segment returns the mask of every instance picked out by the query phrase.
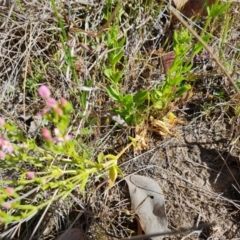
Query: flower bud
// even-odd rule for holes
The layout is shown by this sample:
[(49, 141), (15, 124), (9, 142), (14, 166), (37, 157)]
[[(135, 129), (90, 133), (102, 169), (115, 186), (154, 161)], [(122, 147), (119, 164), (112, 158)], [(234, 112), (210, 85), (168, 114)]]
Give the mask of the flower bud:
[(11, 203), (7, 202), (6, 201), (3, 205), (3, 209), (4, 207), (7, 211), (8, 210), (11, 208)]
[(63, 115), (63, 111), (60, 107), (56, 107), (55, 110), (58, 116), (62, 116)]
[(54, 128), (54, 133), (57, 137), (58, 136), (60, 135), (60, 132), (58, 128)]
[(69, 141), (72, 140), (73, 136), (68, 134), (65, 136), (65, 141)]
[(60, 100), (60, 104), (63, 106), (66, 106), (68, 102), (65, 98), (62, 97)]
[(35, 176), (34, 172), (27, 172), (26, 176), (27, 176), (28, 179), (33, 179)]
[(44, 99), (48, 99), (50, 97), (51, 93), (49, 89), (46, 85), (43, 85), (39, 88), (38, 92), (40, 96)]
[(13, 195), (14, 191), (14, 189), (10, 187), (8, 187), (7, 186), (6, 191), (9, 195)]
[(46, 128), (43, 128), (42, 131), (42, 135), (45, 140), (50, 141), (52, 138), (50, 131)]
[(49, 107), (53, 108), (57, 108), (58, 104), (56, 100), (53, 98), (48, 98), (46, 101), (46, 105)]
[(13, 146), (9, 141), (5, 140), (3, 142), (2, 149), (6, 152), (10, 154), (13, 152)]

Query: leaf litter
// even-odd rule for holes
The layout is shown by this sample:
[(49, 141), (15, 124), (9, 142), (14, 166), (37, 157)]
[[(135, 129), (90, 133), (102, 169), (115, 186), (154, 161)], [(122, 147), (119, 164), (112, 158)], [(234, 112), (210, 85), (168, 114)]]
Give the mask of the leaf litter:
[[(228, 88), (224, 84), (227, 80), (223, 78), (202, 75), (197, 82), (193, 84), (194, 92), (190, 102), (177, 111), (181, 118), (185, 120), (185, 126), (175, 126), (165, 138), (144, 133), (142, 153), (134, 156), (126, 155), (119, 164), (126, 175), (134, 173), (140, 174), (156, 181), (160, 187), (163, 199), (158, 202), (163, 202), (165, 196), (166, 208), (162, 218), (165, 224), (159, 224), (174, 231), (184, 227), (198, 226), (202, 222), (217, 221), (217, 226), (192, 233), (187, 236), (182, 234), (169, 239), (235, 239), (240, 237), (239, 228), (239, 167), (239, 117), (232, 114), (232, 109), (240, 102), (220, 99), (215, 95), (221, 89)], [(90, 186), (86, 193), (85, 199), (82, 198), (86, 207), (90, 204), (90, 208), (94, 213), (94, 218), (88, 216), (83, 218), (76, 224), (78, 228), (84, 228), (89, 236), (94, 235), (94, 230), (103, 234), (94, 239), (113, 239), (133, 236), (138, 231), (134, 228), (137, 224), (133, 217), (138, 211), (138, 203), (147, 203), (149, 213), (153, 213), (154, 203), (147, 193), (140, 193), (148, 195), (139, 202), (138, 198), (135, 203), (130, 206), (130, 196), (121, 180), (103, 196), (104, 187), (94, 193), (94, 188)], [(21, 87), (15, 85), (16, 81), (21, 75), (13, 69), (20, 71), (24, 66), (13, 68), (12, 73), (8, 74), (10, 64), (6, 57), (1, 58), (6, 64), (2, 71), (9, 81), (9, 85), (21, 92)], [(3, 84), (4, 92), (2, 105), (17, 118), (22, 107), (22, 99), (15, 104), (16, 112), (11, 111), (14, 101), (5, 97), (7, 85)], [(65, 85), (52, 81), (53, 88), (61, 88), (61, 93), (66, 94)], [(165, 123), (156, 122), (157, 131), (165, 133)], [(198, 12), (192, 8), (195, 1), (190, 1), (190, 14)], [(105, 148), (114, 146), (110, 137), (106, 143)], [(136, 191), (140, 191), (141, 185), (130, 183)], [(14, 26), (9, 26), (10, 35), (14, 37)], [(51, 23), (44, 20), (44, 24), (51, 28), (56, 27)], [(230, 44), (235, 44), (239, 32), (236, 27), (235, 40)], [(33, 48), (31, 54), (39, 53), (38, 49)], [(141, 226), (144, 231), (143, 226), (149, 225), (144, 220)], [(205, 112), (200, 113), (200, 108), (204, 105)], [(98, 224), (102, 225), (105, 231), (98, 229)], [(145, 85), (153, 79), (151, 74)], [(39, 109), (39, 103), (35, 102), (35, 108)], [(214, 102), (217, 106), (214, 110), (211, 106)], [(158, 222), (158, 217), (154, 216), (154, 222)], [(19, 55), (22, 47), (18, 41), (19, 47)], [(171, 133), (179, 132), (178, 137)], [(23, 20), (23, 29), (27, 28)], [(232, 58), (230, 53), (226, 61)], [(52, 18), (51, 11), (46, 11)], [(42, 42), (39, 34), (38, 42)], [(60, 211), (60, 206), (54, 206)], [(91, 225), (87, 230), (85, 225)], [(43, 8), (50, 8), (45, 4)], [(59, 79), (55, 75), (52, 79)], [(131, 206), (134, 211), (130, 213)], [(122, 139), (127, 137), (123, 134)], [(14, 95), (8, 93), (10, 97)], [(166, 224), (166, 215), (168, 220)], [(111, 237), (111, 234), (117, 237)], [(196, 1), (199, 3), (204, 1)]]
[[(169, 231), (167, 218), (165, 210), (165, 201), (163, 193), (159, 185), (155, 181), (150, 178), (144, 176), (138, 175), (132, 175), (124, 179), (128, 185), (131, 201), (131, 206), (134, 213), (138, 216), (141, 227), (145, 234), (151, 234), (155, 233), (160, 232), (160, 233)], [(162, 239), (162, 237), (156, 237), (153, 239), (158, 240)]]

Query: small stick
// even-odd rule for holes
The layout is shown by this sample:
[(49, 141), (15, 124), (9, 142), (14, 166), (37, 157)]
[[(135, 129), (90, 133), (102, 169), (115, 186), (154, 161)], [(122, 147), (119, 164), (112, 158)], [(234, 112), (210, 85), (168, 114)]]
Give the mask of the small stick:
[(120, 240), (141, 240), (155, 237), (162, 236), (170, 236), (178, 234), (181, 234), (192, 231), (202, 230), (202, 229), (207, 227), (208, 228), (215, 225), (215, 223), (208, 223), (204, 224), (200, 224), (198, 227), (194, 228), (182, 229), (178, 231), (166, 232), (150, 234), (138, 236), (136, 236), (129, 238), (123, 238)]
[(229, 80), (235, 89), (238, 95), (240, 96), (240, 92), (238, 87), (235, 83), (226, 69), (216, 56), (214, 54), (210, 48), (204, 41), (196, 32), (182, 17), (179, 13), (174, 7), (170, 6), (169, 7), (170, 10), (176, 18), (184, 25), (203, 46), (209, 53), (213, 59), (222, 71), (223, 73)]

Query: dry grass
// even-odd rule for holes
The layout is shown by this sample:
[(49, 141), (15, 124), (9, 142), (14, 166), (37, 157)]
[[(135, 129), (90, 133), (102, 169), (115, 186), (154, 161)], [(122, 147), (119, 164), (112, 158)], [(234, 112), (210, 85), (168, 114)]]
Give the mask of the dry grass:
[[(81, 145), (95, 158), (100, 151), (117, 155), (128, 142), (128, 136), (135, 136), (135, 127), (116, 127), (111, 109), (115, 104), (108, 96), (105, 89), (108, 82), (102, 71), (108, 62), (107, 55), (109, 50), (106, 43), (109, 27), (117, 21), (114, 11), (117, 3), (109, 10), (105, 1), (55, 1), (59, 14), (62, 18), (66, 37), (50, 1), (17, 0), (15, 1), (3, 1), (0, 7), (0, 113), (4, 118), (14, 122), (25, 131), (28, 136), (35, 137), (39, 135), (39, 129), (33, 134), (29, 133), (29, 122), (42, 106), (36, 92), (39, 85), (47, 84), (58, 98), (63, 96), (73, 102), (75, 110), (73, 114), (72, 128)], [(145, 137), (148, 149), (137, 154), (132, 151), (126, 152), (119, 163), (125, 175), (139, 173), (157, 180), (165, 193), (169, 228), (173, 230), (195, 226), (202, 222), (217, 222), (216, 227), (193, 233), (173, 236), (168, 239), (211, 239), (225, 236), (226, 240), (240, 237), (238, 230), (239, 224), (240, 195), (239, 160), (239, 101), (229, 81), (220, 71), (211, 58), (207, 56), (209, 71), (205, 71), (197, 62), (196, 67), (192, 70), (195, 80), (191, 82), (192, 94), (175, 102), (174, 113), (185, 123), (173, 129), (179, 136), (163, 138), (151, 132)], [(44, 220), (40, 221), (43, 212), (27, 223), (11, 226), (3, 231), (18, 239), (30, 239), (32, 232), (37, 230), (31, 239), (53, 239), (57, 234), (66, 229), (72, 224), (82, 227), (89, 238), (99, 239), (122, 238), (134, 235), (136, 228), (135, 216), (131, 211), (129, 196), (126, 185), (121, 178), (112, 189), (108, 190), (104, 174), (96, 178), (91, 178), (84, 195), (76, 191), (66, 199), (53, 204), (45, 214)], [(173, 31), (179, 29), (181, 25), (176, 19), (170, 18), (166, 4), (162, 1), (126, 1), (122, 3), (124, 11), (119, 21), (119, 39), (126, 36), (124, 61), (119, 62), (118, 69), (125, 69), (123, 79), (119, 85), (123, 93), (135, 93), (141, 89), (152, 90), (157, 83), (162, 82), (165, 78), (160, 56), (162, 51), (167, 52), (173, 49)], [(239, 81), (240, 55), (239, 37), (240, 33), (239, 2), (233, 2), (228, 13), (217, 18), (210, 26), (208, 30), (214, 36), (208, 45), (225, 66), (235, 82)], [(204, 19), (188, 23), (199, 27), (204, 25)], [(71, 65), (65, 48), (75, 57)], [(97, 122), (89, 127), (89, 121), (96, 118)], [(109, 14), (111, 21), (105, 21), (105, 14)], [(86, 107), (82, 105), (86, 95)], [(83, 135), (83, 130), (87, 130), (89, 134)], [(198, 57), (204, 57), (202, 52)]]

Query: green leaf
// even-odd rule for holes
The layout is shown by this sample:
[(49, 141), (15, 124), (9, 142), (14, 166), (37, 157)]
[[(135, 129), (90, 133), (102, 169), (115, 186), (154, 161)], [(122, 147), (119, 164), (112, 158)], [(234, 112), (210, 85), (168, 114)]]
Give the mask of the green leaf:
[(71, 103), (69, 102), (67, 102), (66, 105), (63, 106), (64, 114), (69, 115), (70, 113), (73, 109), (73, 107)]
[(113, 166), (109, 168), (109, 187), (112, 187), (114, 184), (118, 174), (118, 169), (117, 165), (113, 165)]
[(155, 93), (157, 98), (158, 98), (161, 97), (159, 98), (163, 97), (163, 90), (159, 91), (161, 90), (157, 90), (153, 92)]
[(122, 76), (124, 72), (124, 70), (120, 71), (118, 71), (114, 74), (111, 75), (110, 80), (112, 80), (116, 85), (118, 83)]
[(183, 94), (191, 89), (191, 85), (189, 84), (187, 84), (178, 88), (177, 92), (176, 96), (177, 94), (177, 97), (181, 97)]
[(112, 68), (105, 68), (104, 71), (104, 75), (109, 79), (111, 79), (112, 73)]
[(98, 163), (99, 163), (103, 162), (104, 158), (104, 156), (103, 152), (100, 152), (98, 155), (98, 159), (97, 157)]
[(124, 175), (121, 169), (116, 165), (115, 167), (118, 173), (123, 177)]
[(154, 108), (157, 109), (162, 110), (164, 105), (163, 106), (163, 102), (162, 101), (158, 101), (154, 103)]
[(112, 88), (114, 87), (108, 86), (107, 85), (106, 90), (107, 92), (110, 97), (114, 100), (120, 102), (121, 98), (120, 100), (120, 95), (117, 89)]
[(110, 159), (115, 160), (118, 158), (116, 156), (112, 154), (109, 154), (105, 156), (106, 159)]
[(226, 2), (228, 3), (219, 5), (219, 0), (218, 2), (210, 7), (207, 8), (208, 13), (209, 17), (214, 18), (217, 16), (221, 15), (222, 13), (226, 12), (226, 10), (230, 7), (231, 3), (232, 2)]
[(88, 122), (87, 123), (88, 126), (92, 126), (96, 124), (98, 122), (98, 118), (97, 117), (92, 119)]
[(134, 102), (136, 106), (142, 105), (147, 98), (148, 100), (148, 94), (149, 92), (145, 90), (142, 90), (138, 92), (133, 96), (133, 102)]
[(116, 63), (118, 63), (124, 55), (124, 53), (125, 52), (121, 51), (112, 59), (111, 63), (112, 65), (116, 65)]
[(133, 109), (133, 96), (130, 94), (126, 94), (123, 98), (121, 102), (124, 106), (130, 110), (132, 107)]
[(87, 135), (92, 134), (95, 132), (91, 129), (87, 128), (82, 128), (80, 131), (81, 136), (82, 135)]
[(83, 173), (82, 176), (82, 180), (80, 186), (80, 191), (83, 191), (85, 187), (89, 177), (88, 173)]

